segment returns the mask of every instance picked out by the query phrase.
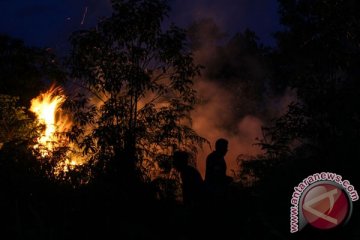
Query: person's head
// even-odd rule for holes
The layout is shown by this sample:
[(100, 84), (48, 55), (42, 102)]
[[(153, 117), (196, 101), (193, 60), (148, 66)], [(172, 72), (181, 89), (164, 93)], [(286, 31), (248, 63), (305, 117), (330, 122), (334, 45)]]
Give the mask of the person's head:
[(215, 151), (219, 153), (223, 156), (225, 156), (228, 150), (228, 141), (225, 139), (223, 138), (221, 138), (217, 140), (215, 144)]
[(188, 153), (184, 151), (175, 151), (173, 155), (173, 160), (174, 168), (179, 171), (180, 171), (185, 168), (188, 164), (189, 158), (190, 157)]

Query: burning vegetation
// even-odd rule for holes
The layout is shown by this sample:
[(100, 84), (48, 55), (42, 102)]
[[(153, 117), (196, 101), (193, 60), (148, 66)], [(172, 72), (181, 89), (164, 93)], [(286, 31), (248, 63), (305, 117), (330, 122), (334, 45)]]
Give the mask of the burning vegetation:
[(86, 158), (82, 153), (80, 148), (66, 136), (66, 132), (69, 131), (72, 125), (70, 114), (66, 114), (64, 110), (61, 108), (66, 100), (66, 97), (61, 87), (52, 86), (50, 89), (45, 92), (40, 94), (35, 98), (31, 100), (31, 104), (30, 111), (34, 113), (40, 126), (39, 135), (33, 148), (39, 153), (39, 158), (45, 159), (54, 158), (59, 158), (56, 162), (53, 173), (56, 177), (75, 169), (75, 167), (83, 164), (86, 162)]

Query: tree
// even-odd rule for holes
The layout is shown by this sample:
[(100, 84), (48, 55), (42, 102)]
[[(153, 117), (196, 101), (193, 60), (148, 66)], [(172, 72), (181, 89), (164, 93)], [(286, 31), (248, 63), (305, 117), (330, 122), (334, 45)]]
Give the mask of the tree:
[(55, 59), (55, 55), (51, 53), (50, 49), (43, 49), (25, 46), (25, 45), (21, 40), (15, 39), (5, 35), (0, 35), (0, 94), (4, 94), (19, 97), (18, 102), (19, 105), (27, 107), (30, 105), (30, 100), (36, 96), (44, 86), (45, 80), (60, 81), (64, 78), (64, 74)]
[(8, 143), (19, 144), (25, 142), (31, 141), (36, 135), (36, 128), (35, 121), (28, 115), (26, 110), (22, 107), (17, 106), (18, 98), (6, 95), (0, 95), (0, 151), (4, 144), (10, 144)]
[(30, 104), (30, 100), (37, 95), (44, 84), (45, 78), (60, 79), (63, 75), (60, 70), (55, 61), (54, 56), (46, 50), (26, 46), (21, 40), (15, 39), (5, 35), (0, 35), (0, 140), (0, 158), (1, 162), (0, 166), (3, 178), (12, 179), (15, 183), (18, 176), (33, 175), (40, 174), (40, 169), (45, 169), (45, 166), (40, 167), (40, 163), (35, 159), (36, 152), (32, 148), (41, 129), (33, 115), (26, 109)]
[(352, 156), (359, 156), (359, 95), (359, 75), (358, 66), (360, 59), (360, 19), (358, 15), (360, 4), (356, 1), (345, 1), (341, 0), (329, 1), (322, 0), (306, 1), (280, 0), (280, 10), (281, 22), (286, 28), (277, 34), (278, 46), (273, 55), (273, 83), (281, 88), (289, 86), (297, 91), (298, 101), (290, 105), (287, 113), (275, 121), (275, 124), (266, 130), (268, 142), (263, 145), (266, 149), (278, 153), (291, 153), (293, 158), (312, 159), (313, 167), (317, 166), (331, 170), (346, 171), (353, 174), (353, 167), (345, 161), (340, 161), (345, 155), (348, 160)]
[(180, 148), (195, 152), (197, 146), (205, 140), (197, 135), (190, 127), (191, 120), (188, 115), (196, 102), (196, 92), (192, 87), (194, 78), (199, 74), (201, 68), (193, 63), (192, 54), (187, 45), (185, 31), (173, 25), (164, 31), (161, 24), (169, 9), (166, 1), (160, 0), (153, 1), (147, 0), (112, 0), (113, 12), (111, 17), (104, 19), (93, 29), (76, 32), (71, 36), (72, 50), (69, 60), (69, 64), (74, 85), (81, 87), (83, 94), (78, 94), (67, 103), (67, 107), (74, 113), (74, 124), (69, 135), (72, 140), (77, 142), (85, 154), (89, 154), (97, 169), (105, 170), (118, 176), (126, 178), (136, 176), (139, 169), (143, 172), (143, 176), (154, 177), (152, 174), (171, 169), (170, 158), (173, 149)]

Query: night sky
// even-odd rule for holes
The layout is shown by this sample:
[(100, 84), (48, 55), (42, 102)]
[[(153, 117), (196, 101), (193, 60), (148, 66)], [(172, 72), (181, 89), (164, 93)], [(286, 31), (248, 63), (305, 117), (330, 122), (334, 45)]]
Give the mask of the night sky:
[[(54, 48), (59, 52), (64, 53), (68, 47), (67, 39), (71, 33), (76, 30), (89, 28), (95, 24), (97, 19), (101, 17), (108, 16), (111, 12), (111, 7), (110, 0), (0, 0), (0, 33), (9, 35), (24, 40), (27, 45), (33, 46)], [(213, 18), (220, 27), (230, 35), (248, 28), (256, 32), (262, 42), (268, 45), (274, 45), (274, 40), (270, 35), (279, 29), (276, 0), (170, 0), (171, 9), (169, 20), (182, 27), (187, 27), (193, 20), (210, 17)]]

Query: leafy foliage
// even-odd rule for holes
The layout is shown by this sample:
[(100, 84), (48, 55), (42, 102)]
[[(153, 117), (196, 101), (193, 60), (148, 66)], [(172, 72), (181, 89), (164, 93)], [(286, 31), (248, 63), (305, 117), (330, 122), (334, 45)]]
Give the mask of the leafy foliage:
[(28, 114), (24, 107), (19, 107), (17, 101), (18, 103), (18, 98), (6, 95), (0, 95), (0, 149), (4, 144), (11, 143), (17, 144), (30, 141), (36, 136), (36, 126), (34, 121)]
[(359, 104), (359, 73), (358, 66), (360, 59), (360, 49), (359, 45), (360, 33), (360, 20), (358, 14), (360, 7), (359, 3), (355, 1), (327, 1), (323, 0), (309, 1), (304, 0), (298, 1), (280, 0), (280, 6), (281, 22), (287, 27), (282, 31), (277, 33), (278, 47), (272, 56), (273, 62), (273, 84), (281, 88), (289, 86), (297, 91), (298, 101), (290, 105), (287, 113), (275, 121), (273, 126), (266, 129), (268, 142), (262, 145), (270, 154), (276, 151), (279, 156), (291, 156), (297, 158), (303, 158), (305, 162), (312, 158), (314, 166), (326, 166), (330, 169), (353, 172), (352, 168), (343, 161), (338, 161), (345, 156), (359, 156)]
[(112, 16), (99, 22), (96, 28), (77, 32), (72, 35), (71, 40), (73, 46), (69, 62), (75, 86), (80, 86), (86, 94), (77, 94), (72, 100), (68, 101), (67, 106), (74, 114), (75, 123), (69, 136), (83, 148), (84, 152), (92, 156), (91, 162), (96, 163), (97, 169), (105, 169), (109, 172), (122, 176), (134, 174), (135, 169), (140, 169), (145, 176), (152, 178), (163, 170), (170, 170), (169, 159), (173, 150), (177, 148), (186, 149), (195, 152), (197, 144), (205, 141), (190, 128), (191, 120), (188, 115), (196, 102), (196, 93), (192, 88), (193, 80), (199, 73), (199, 67), (193, 63), (192, 55), (186, 44), (186, 32), (172, 24), (168, 30), (162, 30), (161, 23), (168, 10), (165, 1), (129, 0), (129, 1), (112, 1), (114, 11)]

